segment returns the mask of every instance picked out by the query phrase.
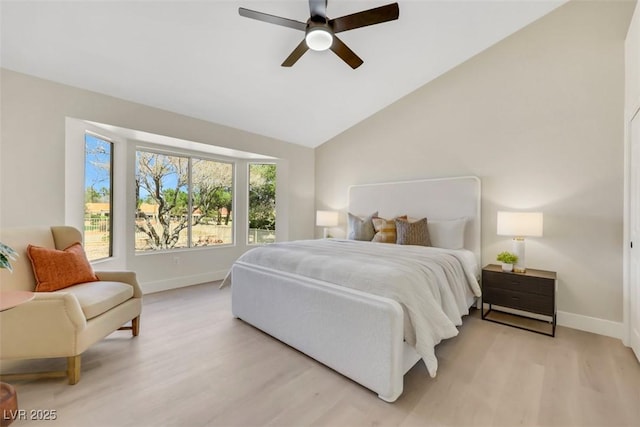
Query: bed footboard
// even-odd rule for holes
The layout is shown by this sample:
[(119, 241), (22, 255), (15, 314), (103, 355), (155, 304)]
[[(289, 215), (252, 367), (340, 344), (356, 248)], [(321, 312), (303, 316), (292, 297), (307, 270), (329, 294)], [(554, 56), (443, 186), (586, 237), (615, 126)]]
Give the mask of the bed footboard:
[(373, 391), (383, 400), (393, 402), (402, 394), (406, 360), (403, 360), (403, 312), (399, 303), (390, 299), (300, 276), (237, 262), (232, 268), (232, 314)]

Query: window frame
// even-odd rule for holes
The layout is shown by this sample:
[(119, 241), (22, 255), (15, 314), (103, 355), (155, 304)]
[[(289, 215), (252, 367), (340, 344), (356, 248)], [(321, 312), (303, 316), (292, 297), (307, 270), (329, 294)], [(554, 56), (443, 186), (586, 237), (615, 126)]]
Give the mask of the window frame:
[[(94, 268), (102, 270), (141, 270), (162, 284), (170, 282), (195, 260), (200, 262), (210, 254), (223, 259), (236, 258), (240, 253), (254, 246), (247, 245), (248, 176), (246, 163), (274, 163), (277, 167), (276, 241), (285, 241), (289, 239), (290, 219), (288, 208), (290, 201), (289, 170), (291, 166), (288, 159), (218, 144), (214, 141), (207, 143), (184, 138), (167, 136), (160, 133), (153, 133), (107, 123), (102, 123), (80, 118), (67, 116), (64, 120), (64, 136), (65, 146), (63, 155), (65, 167), (64, 180), (63, 217), (60, 222), (84, 231), (85, 196), (84, 181), (85, 132), (89, 130), (109, 139), (114, 143), (112, 196), (113, 200), (113, 254), (111, 258), (91, 262)], [(185, 153), (200, 158), (231, 163), (233, 167), (233, 231), (234, 244), (204, 246), (166, 251), (150, 251), (146, 253), (136, 253), (134, 249), (135, 211), (135, 153), (136, 149), (142, 149), (180, 154)], [(163, 276), (155, 277), (156, 271)], [(194, 249), (199, 252), (190, 253)], [(159, 265), (154, 258), (158, 258)]]
[[(231, 187), (232, 201), (232, 212), (234, 212), (232, 219), (231, 235), (232, 239), (231, 243), (225, 243), (207, 246), (193, 246), (192, 237), (192, 215), (188, 213), (187, 242), (187, 247), (171, 248), (167, 248), (143, 251), (136, 249), (135, 240), (136, 232), (134, 228), (133, 236), (126, 236), (133, 239), (131, 243), (134, 256), (147, 256), (155, 254), (190, 251), (195, 250), (202, 250), (233, 247), (237, 245), (237, 232), (235, 216), (237, 199), (236, 195), (237, 185), (236, 173), (237, 169), (238, 159), (215, 155), (195, 150), (186, 150), (173, 147), (161, 146), (151, 143), (142, 143), (138, 142), (132, 147), (133, 159), (133, 184), (136, 180), (137, 158), (137, 153), (140, 151), (168, 156), (185, 157), (188, 159), (188, 194), (187, 192), (188, 211), (191, 212), (193, 203), (191, 190), (192, 186), (192, 159), (211, 161), (229, 164), (231, 165), (231, 175), (232, 183)], [(133, 207), (136, 208), (137, 204), (136, 196), (134, 191)]]

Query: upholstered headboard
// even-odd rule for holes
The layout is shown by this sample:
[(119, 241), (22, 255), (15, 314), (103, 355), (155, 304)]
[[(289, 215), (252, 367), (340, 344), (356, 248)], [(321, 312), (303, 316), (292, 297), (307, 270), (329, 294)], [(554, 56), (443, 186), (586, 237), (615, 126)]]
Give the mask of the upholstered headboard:
[(405, 214), (411, 217), (420, 218), (425, 217), (429, 220), (442, 220), (457, 219), (463, 217), (467, 219), (465, 230), (464, 246), (475, 253), (478, 265), (481, 263), (481, 183), (479, 178), (474, 176), (456, 177), (360, 185), (349, 186), (348, 211), (355, 214), (368, 215), (377, 211), (379, 216), (389, 218)]

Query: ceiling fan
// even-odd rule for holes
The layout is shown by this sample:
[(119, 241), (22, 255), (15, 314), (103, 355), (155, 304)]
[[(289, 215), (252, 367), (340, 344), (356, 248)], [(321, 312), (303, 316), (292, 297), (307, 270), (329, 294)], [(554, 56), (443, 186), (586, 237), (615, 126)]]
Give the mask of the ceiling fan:
[(309, 0), (310, 16), (306, 23), (294, 20), (247, 9), (240, 7), (238, 12), (241, 16), (304, 31), (306, 36), (281, 65), (285, 67), (292, 67), (308, 49), (319, 51), (330, 49), (350, 66), (355, 69), (364, 62), (350, 48), (335, 35), (337, 33), (398, 19), (399, 15), (399, 8), (397, 3), (390, 4), (333, 19), (329, 19), (326, 15), (327, 0)]

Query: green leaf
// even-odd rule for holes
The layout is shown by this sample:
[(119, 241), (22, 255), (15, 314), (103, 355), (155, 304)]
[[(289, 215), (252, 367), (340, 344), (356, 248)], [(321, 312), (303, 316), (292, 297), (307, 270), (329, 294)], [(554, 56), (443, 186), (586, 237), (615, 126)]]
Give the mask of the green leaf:
[(0, 254), (0, 268), (8, 269), (11, 273), (13, 271), (12, 267), (9, 262), (8, 258), (3, 254)]
[(17, 252), (8, 246), (0, 242), (0, 268), (4, 268), (9, 270), (11, 273), (13, 270), (11, 265), (9, 260), (15, 260), (18, 255)]
[(496, 260), (507, 264), (513, 264), (517, 263), (518, 259), (518, 255), (506, 251), (499, 253), (496, 258)]

